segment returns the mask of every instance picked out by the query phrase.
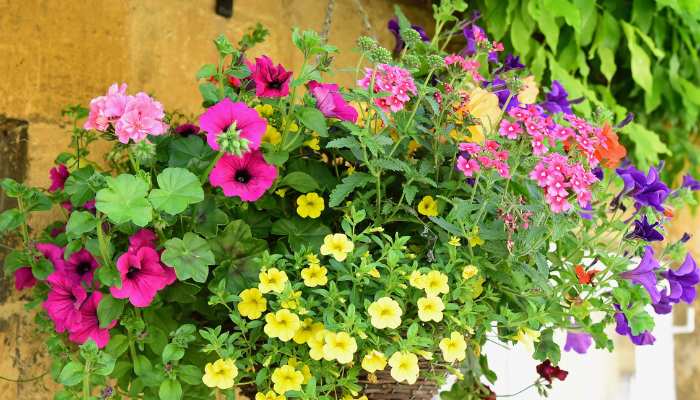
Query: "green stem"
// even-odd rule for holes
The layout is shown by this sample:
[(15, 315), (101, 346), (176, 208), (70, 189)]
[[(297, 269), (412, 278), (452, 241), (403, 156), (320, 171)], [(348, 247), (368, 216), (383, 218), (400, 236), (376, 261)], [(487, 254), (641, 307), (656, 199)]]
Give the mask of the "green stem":
[(111, 256), (107, 240), (106, 240), (104, 232), (102, 228), (103, 221), (100, 214), (100, 216), (97, 220), (96, 227), (97, 234), (100, 253), (102, 260), (103, 265), (106, 266), (111, 264)]
[(86, 400), (90, 400), (91, 395), (90, 378), (91, 361), (87, 360), (84, 368), (83, 387), (83, 399)]
[(216, 156), (210, 163), (204, 172), (200, 177), (200, 184), (204, 184), (208, 178), (211, 171), (217, 162), (223, 157), (224, 153), (220, 151), (221, 152), (218, 152)]

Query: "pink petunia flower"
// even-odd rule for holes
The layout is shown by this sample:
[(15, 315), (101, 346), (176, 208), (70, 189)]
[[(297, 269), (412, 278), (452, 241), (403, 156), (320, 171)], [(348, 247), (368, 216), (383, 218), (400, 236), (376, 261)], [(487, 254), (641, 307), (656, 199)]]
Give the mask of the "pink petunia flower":
[(47, 279), (50, 290), (47, 296), (47, 300), (43, 303), (43, 307), (47, 312), (48, 316), (53, 320), (57, 332), (61, 333), (72, 328), (80, 321), (82, 316), (79, 310), (87, 298), (87, 293), (81, 285), (75, 283), (74, 279), (60, 272), (53, 272)]
[(266, 121), (260, 117), (256, 110), (252, 109), (242, 102), (232, 102), (229, 98), (225, 98), (213, 106), (207, 109), (204, 114), (200, 117), (199, 124), (201, 128), (207, 133), (207, 141), (210, 147), (215, 150), (219, 150), (219, 145), (216, 139), (219, 135), (228, 131), (231, 126), (235, 124), (235, 129), (239, 132), (240, 138), (248, 141), (248, 150), (258, 150), (261, 140), (267, 128)]
[(148, 135), (156, 136), (164, 134), (169, 126), (163, 122), (164, 112), (162, 104), (141, 91), (134, 96), (129, 96), (124, 112), (115, 125), (115, 132), (120, 142), (125, 144), (132, 140), (135, 142), (141, 142)]
[(80, 251), (72, 253), (68, 259), (63, 263), (63, 267), (56, 269), (72, 280), (78, 285), (82, 282), (92, 283), (94, 276), (94, 271), (99, 267), (99, 263), (97, 261), (89, 251), (85, 249), (78, 250)]
[(308, 83), (308, 87), (312, 94), (316, 99), (317, 103), (317, 107), (327, 118), (337, 118), (341, 120), (352, 122), (356, 122), (358, 117), (358, 113), (356, 109), (348, 104), (343, 98), (336, 84), (332, 84), (320, 83), (312, 80)]
[(18, 291), (25, 289), (31, 288), (35, 286), (37, 282), (36, 278), (33, 275), (31, 267), (21, 267), (15, 271), (14, 275), (15, 281), (15, 289)]
[(289, 95), (289, 83), (291, 79), (292, 72), (285, 70), (283, 66), (279, 64), (275, 67), (271, 59), (267, 56), (257, 57), (255, 67), (251, 76), (255, 83), (257, 97), (283, 97)]
[(128, 298), (131, 304), (137, 307), (146, 307), (150, 305), (158, 291), (173, 283), (177, 279), (174, 270), (161, 264), (159, 255), (152, 247), (142, 247), (135, 251), (130, 250), (120, 256), (116, 264), (118, 272), (119, 271), (122, 283), (121, 288), (111, 287), (110, 291), (113, 297), (121, 299)]
[(93, 129), (104, 132), (108, 129), (110, 125), (116, 122), (124, 113), (128, 99), (126, 92), (127, 86), (124, 82), (120, 85), (115, 83), (110, 86), (106, 95), (95, 98), (91, 100), (88, 118), (83, 127), (87, 130)]
[(35, 246), (38, 251), (54, 265), (55, 270), (59, 270), (64, 268), (64, 250), (63, 248), (51, 243), (37, 243)]
[(143, 247), (148, 247), (154, 249), (156, 248), (156, 240), (157, 238), (154, 232), (148, 229), (141, 229), (136, 233), (129, 238), (129, 251), (136, 251)]
[(251, 151), (240, 157), (229, 155), (224, 155), (217, 163), (211, 172), (209, 179), (212, 186), (222, 188), (224, 195), (229, 197), (238, 196), (241, 200), (251, 202), (259, 199), (272, 184), (277, 176), (277, 170), (274, 165), (268, 164), (264, 159), (261, 151)]
[(95, 291), (85, 300), (79, 310), (80, 316), (79, 321), (72, 325), (69, 330), (69, 339), (74, 342), (80, 344), (85, 343), (88, 339), (92, 339), (96, 344), (98, 348), (104, 348), (108, 343), (110, 339), (110, 335), (109, 330), (115, 326), (117, 321), (113, 321), (105, 328), (100, 328), (97, 310), (99, 304), (103, 296), (102, 292)]
[(51, 184), (49, 188), (49, 192), (53, 192), (64, 189), (65, 183), (68, 178), (70, 174), (67, 168), (64, 164), (60, 164), (49, 171), (51, 182)]

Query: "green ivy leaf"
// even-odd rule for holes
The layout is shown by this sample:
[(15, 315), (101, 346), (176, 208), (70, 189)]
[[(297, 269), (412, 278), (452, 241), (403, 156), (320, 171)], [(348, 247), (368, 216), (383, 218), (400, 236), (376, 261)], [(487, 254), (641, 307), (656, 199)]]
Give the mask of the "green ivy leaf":
[(299, 110), (298, 115), (301, 123), (309, 129), (319, 134), (319, 136), (324, 137), (328, 136), (326, 121), (325, 117), (318, 109), (310, 107), (304, 107)]
[(201, 283), (205, 282), (209, 271), (209, 266), (215, 263), (214, 255), (211, 250), (207, 241), (192, 232), (187, 232), (182, 239), (174, 238), (167, 241), (164, 245), (165, 250), (162, 254), (161, 259), (167, 265), (173, 267), (179, 280), (186, 280), (191, 278), (195, 281)]
[(96, 201), (96, 209), (108, 216), (109, 219), (116, 224), (125, 223), (131, 221), (136, 225), (142, 227), (147, 225), (152, 220), (152, 208), (146, 197), (148, 186), (143, 180), (133, 175), (127, 174), (123, 174), (116, 177), (106, 177), (107, 187), (97, 192)]
[(156, 177), (159, 189), (153, 189), (148, 198), (155, 209), (164, 211), (172, 215), (176, 215), (183, 212), (190, 204), (195, 204), (204, 200), (204, 192), (197, 176), (185, 169), (181, 168), (167, 168)]
[(288, 174), (281, 179), (280, 185), (288, 186), (299, 192), (303, 193), (307, 193), (318, 189), (319, 188), (318, 184), (314, 178), (307, 174), (299, 171), (295, 171)]

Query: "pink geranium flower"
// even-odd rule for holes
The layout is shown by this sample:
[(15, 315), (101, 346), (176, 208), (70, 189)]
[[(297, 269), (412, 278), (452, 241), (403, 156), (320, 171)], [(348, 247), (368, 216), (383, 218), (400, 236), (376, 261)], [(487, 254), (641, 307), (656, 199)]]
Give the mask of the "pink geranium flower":
[(88, 339), (92, 339), (96, 344), (98, 348), (103, 348), (108, 344), (110, 337), (109, 330), (116, 325), (116, 321), (112, 321), (106, 328), (100, 328), (97, 310), (99, 304), (103, 296), (102, 292), (95, 291), (85, 300), (79, 310), (80, 316), (79, 321), (72, 325), (69, 330), (69, 339), (74, 342), (80, 344), (85, 343)]
[(288, 95), (289, 91), (289, 83), (292, 73), (285, 70), (283, 66), (279, 64), (275, 67), (271, 59), (265, 55), (256, 59), (255, 69), (253, 71), (251, 77), (255, 83), (257, 97), (283, 97)]
[(92, 283), (94, 276), (94, 271), (99, 267), (99, 263), (97, 261), (89, 251), (85, 249), (78, 250), (80, 251), (72, 253), (68, 259), (63, 263), (63, 267), (57, 270), (61, 271), (65, 276), (73, 280), (76, 284), (80, 284), (82, 282)]
[(321, 83), (312, 80), (308, 83), (308, 87), (312, 94), (316, 99), (317, 103), (317, 107), (327, 118), (337, 118), (341, 120), (348, 121), (353, 123), (357, 121), (358, 113), (356, 109), (348, 104), (343, 98), (336, 84), (331, 84)]
[(132, 140), (137, 143), (146, 138), (147, 135), (157, 136), (163, 134), (167, 131), (168, 125), (162, 122), (165, 115), (162, 104), (141, 91), (134, 96), (129, 96), (124, 112), (115, 125), (115, 132), (120, 142), (125, 144)]
[(67, 168), (64, 164), (60, 164), (49, 171), (51, 182), (51, 184), (49, 188), (49, 192), (53, 192), (64, 189), (65, 183), (68, 178), (70, 174)]
[(161, 264), (159, 255), (152, 247), (142, 247), (135, 251), (130, 250), (119, 257), (116, 264), (122, 281), (121, 288), (113, 287), (109, 289), (113, 297), (121, 299), (128, 298), (131, 304), (137, 307), (146, 307), (150, 305), (158, 291), (173, 283), (177, 279), (174, 270)]
[(272, 184), (277, 176), (277, 171), (274, 165), (268, 164), (264, 159), (261, 151), (251, 151), (240, 157), (229, 155), (224, 155), (217, 163), (211, 172), (209, 178), (212, 186), (222, 188), (224, 195), (229, 197), (238, 196), (241, 200), (251, 202), (259, 199)]
[(200, 117), (199, 124), (201, 128), (207, 133), (207, 141), (210, 147), (215, 150), (219, 150), (219, 145), (216, 138), (221, 134), (227, 131), (234, 125), (241, 138), (248, 140), (248, 149), (255, 150), (259, 148), (261, 140), (267, 128), (265, 120), (260, 117), (256, 110), (252, 109), (242, 102), (232, 102), (229, 98), (225, 98), (213, 106), (207, 109), (205, 113)]
[(36, 278), (33, 275), (31, 267), (21, 267), (15, 271), (14, 275), (15, 281), (15, 289), (19, 291), (24, 289), (31, 288), (35, 286), (37, 282)]
[(74, 327), (81, 319), (81, 314), (79, 310), (87, 298), (87, 293), (81, 285), (75, 283), (74, 279), (59, 272), (53, 272), (47, 279), (50, 289), (46, 300), (43, 304), (43, 308), (47, 311), (48, 316), (53, 320), (57, 332), (61, 333)]
[(88, 118), (84, 125), (84, 129), (88, 130), (92, 129), (105, 132), (110, 125), (117, 121), (124, 113), (128, 99), (126, 92), (127, 86), (124, 82), (120, 85), (113, 83), (105, 96), (100, 96), (91, 100)]

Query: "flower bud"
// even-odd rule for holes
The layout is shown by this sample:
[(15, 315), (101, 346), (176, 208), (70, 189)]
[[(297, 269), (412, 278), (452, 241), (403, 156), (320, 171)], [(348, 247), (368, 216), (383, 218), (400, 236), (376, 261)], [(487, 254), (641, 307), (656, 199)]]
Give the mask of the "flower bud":
[(357, 44), (359, 48), (362, 52), (368, 52), (372, 50), (378, 46), (377, 41), (374, 39), (370, 37), (366, 36), (362, 36), (357, 39)]
[(134, 158), (141, 164), (151, 164), (155, 160), (156, 150), (156, 145), (147, 140), (143, 140), (138, 142), (131, 146), (130, 146), (129, 150)]
[(402, 58), (404, 65), (408, 68), (415, 68), (419, 67), (420, 63), (420, 58), (417, 56), (413, 54), (407, 54)]
[(433, 69), (437, 69), (442, 68), (445, 64), (444, 65), (444, 60), (442, 56), (436, 54), (432, 54), (427, 57), (427, 62), (429, 66)]
[(380, 64), (386, 64), (392, 62), (392, 56), (390, 51), (386, 48), (377, 46), (368, 53), (369, 60), (375, 63)]
[(219, 146), (221, 151), (227, 153), (232, 154), (237, 156), (241, 156), (249, 150), (249, 140), (241, 137), (240, 135), (241, 131), (237, 129), (235, 121), (226, 131), (221, 133), (217, 138), (217, 143)]
[(402, 38), (406, 43), (409, 48), (411, 48), (422, 41), (420, 34), (416, 30), (412, 28), (404, 29), (400, 32)]

